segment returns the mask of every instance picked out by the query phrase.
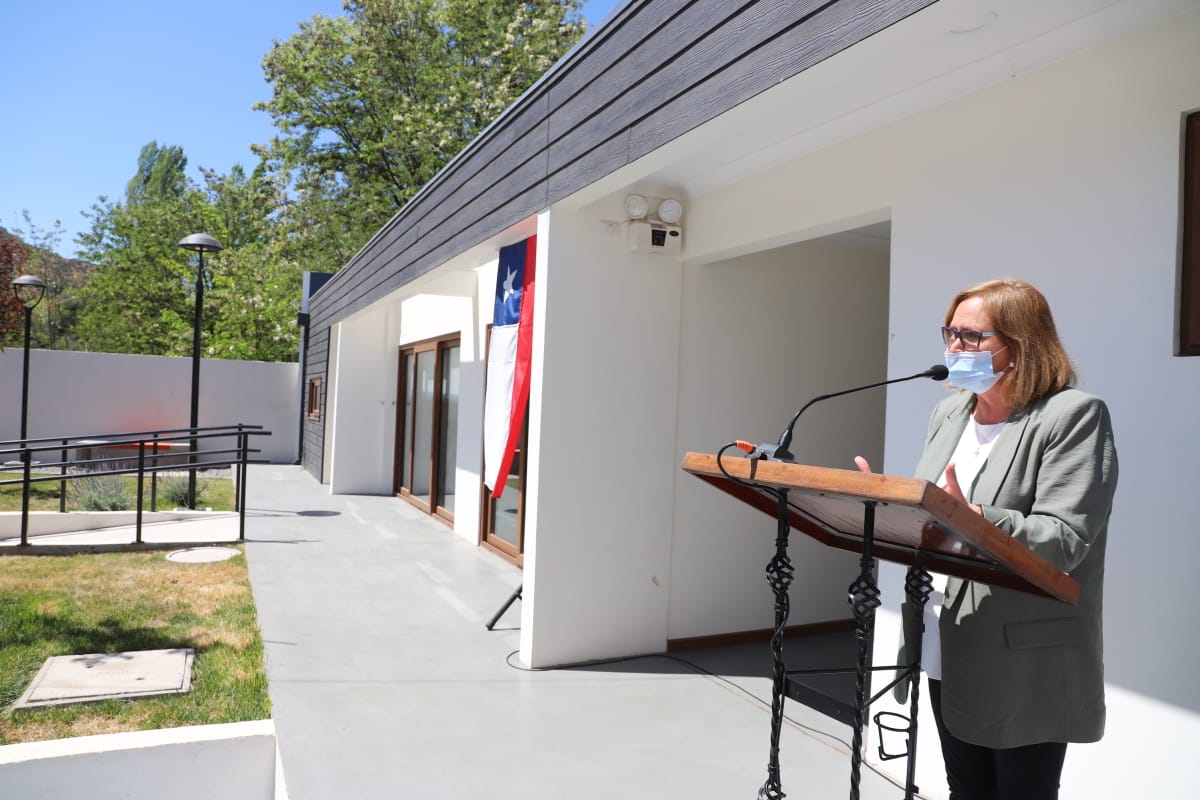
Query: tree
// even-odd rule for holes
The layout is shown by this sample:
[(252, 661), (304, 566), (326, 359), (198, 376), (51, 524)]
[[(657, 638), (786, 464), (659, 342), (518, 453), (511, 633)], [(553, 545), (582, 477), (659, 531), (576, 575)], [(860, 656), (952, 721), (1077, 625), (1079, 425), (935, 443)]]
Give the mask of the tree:
[(85, 215), (92, 221), (92, 228), (78, 237), (82, 252), (98, 271), (82, 293), (83, 307), (79, 314), (78, 332), (81, 346), (91, 350), (162, 355), (186, 355), (190, 350), (192, 311), (189, 299), (195, 276), (176, 243), (199, 226), (204, 193), (188, 185), (184, 172), (187, 162), (177, 147), (160, 148), (152, 141), (140, 153), (137, 173), (129, 183), (124, 204), (101, 197)]
[(16, 331), (20, 330), (23, 320), (23, 310), (10, 289), (11, 282), (24, 273), (23, 267), (28, 256), (29, 248), (20, 240), (0, 227), (0, 347), (12, 343)]
[(84, 254), (96, 264), (96, 273), (82, 294), (84, 304), (79, 316), (78, 332), (81, 344), (91, 350), (163, 355), (186, 355), (191, 352), (197, 266), (195, 256), (177, 247), (187, 234), (205, 230), (224, 244), (224, 251), (205, 256), (205, 303), (201, 318), (203, 354), (210, 357), (285, 361), (297, 356), (299, 335), (295, 322), (301, 288), (301, 270), (285, 256), (285, 239), (278, 236), (275, 218), (285, 198), (277, 176), (261, 163), (250, 176), (236, 163), (228, 175), (203, 170), (204, 186), (195, 185), (185, 177), (187, 161), (179, 147), (160, 147), (153, 141), (142, 150), (136, 174), (129, 184), (124, 202), (110, 202), (102, 197), (89, 214), (93, 228), (78, 238)]
[(139, 155), (137, 172), (127, 185), (126, 196), (127, 202), (134, 204), (156, 199), (181, 198), (187, 189), (187, 183), (185, 173), (187, 161), (182, 149), (177, 146), (159, 147), (156, 142), (152, 141), (143, 147)]
[(300, 255), (311, 268), (329, 271), (338, 268), (450, 160), (574, 44), (583, 32), (578, 0), (347, 0), (343, 17), (316, 16), (300, 25), (300, 31), (285, 42), (275, 43), (263, 62), (264, 73), (272, 88), (272, 99), (255, 106), (268, 112), (280, 133), (267, 145), (254, 148), (298, 190), (279, 220), (291, 235), (303, 234), (322, 243)]
[(298, 355), (299, 333), (296, 321), (302, 287), (302, 270), (287, 255), (286, 239), (276, 236), (276, 224), (269, 210), (280, 208), (284, 202), (284, 194), (274, 175), (261, 163), (249, 177), (238, 164), (225, 177), (209, 170), (204, 173), (211, 219), (208, 227), (226, 247), (221, 254), (220, 269), (212, 272), (212, 291), (206, 312), (213, 320), (206, 352), (211, 357), (274, 361), (292, 360)]
[(91, 265), (81, 259), (68, 259), (58, 254), (57, 249), (63, 233), (62, 223), (56, 219), (50, 228), (44, 229), (35, 224), (28, 210), (22, 210), (25, 228), (13, 228), (12, 233), (24, 242), (28, 249), (24, 271), (42, 278), (47, 285), (45, 295), (31, 319), (31, 343), (33, 347), (53, 349), (74, 349), (76, 342), (75, 329), (80, 304), (79, 293), (93, 272)]

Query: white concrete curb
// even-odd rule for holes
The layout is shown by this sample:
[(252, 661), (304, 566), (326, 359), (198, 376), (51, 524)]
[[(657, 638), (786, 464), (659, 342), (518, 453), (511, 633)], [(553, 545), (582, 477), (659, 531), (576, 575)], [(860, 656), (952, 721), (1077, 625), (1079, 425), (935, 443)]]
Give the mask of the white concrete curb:
[(59, 800), (65, 797), (87, 797), (91, 800), (156, 800), (168, 795), (174, 800), (286, 800), (273, 723), (269, 720), (110, 734), (0, 746), (0, 782), (5, 796), (28, 800)]

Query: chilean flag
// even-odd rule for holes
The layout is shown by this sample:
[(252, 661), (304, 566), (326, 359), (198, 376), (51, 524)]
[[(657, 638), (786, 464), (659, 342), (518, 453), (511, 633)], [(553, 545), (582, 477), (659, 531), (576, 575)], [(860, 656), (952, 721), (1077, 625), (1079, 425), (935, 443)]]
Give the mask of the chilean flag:
[(524, 419), (530, 387), (536, 235), (523, 241), (500, 249), (486, 383), (484, 433), (484, 482), (497, 498), (502, 495)]

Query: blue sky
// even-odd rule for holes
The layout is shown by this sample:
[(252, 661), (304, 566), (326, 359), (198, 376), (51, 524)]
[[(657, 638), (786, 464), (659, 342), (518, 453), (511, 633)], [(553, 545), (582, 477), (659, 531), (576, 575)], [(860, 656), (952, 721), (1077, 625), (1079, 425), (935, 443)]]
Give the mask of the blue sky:
[[(266, 143), (274, 133), (268, 114), (250, 109), (254, 102), (270, 98), (260, 65), (273, 40), (284, 40), (296, 32), (299, 22), (316, 14), (341, 14), (341, 0), (209, 0), (203, 3), (177, 3), (158, 0), (119, 0), (110, 4), (88, 0), (60, 0), (54, 3), (10, 2), (3, 13), (4, 43), (0, 50), (5, 120), (0, 126), (0, 227), (27, 229), (21, 211), (27, 208), (36, 227), (47, 231), (57, 219), (66, 231), (57, 248), (63, 255), (75, 255), (75, 235), (91, 226), (82, 215), (102, 195), (119, 200), (134, 172), (141, 147), (149, 141), (182, 147), (194, 179), (200, 166), (227, 173), (234, 163), (253, 166), (250, 144)], [(593, 28), (623, 0), (589, 0), (582, 10)]]

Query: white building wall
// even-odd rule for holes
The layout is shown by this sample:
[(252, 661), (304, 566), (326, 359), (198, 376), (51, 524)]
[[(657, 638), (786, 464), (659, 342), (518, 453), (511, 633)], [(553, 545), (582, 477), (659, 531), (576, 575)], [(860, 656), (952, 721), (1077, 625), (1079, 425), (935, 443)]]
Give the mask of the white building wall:
[[(1110, 533), (1106, 582), (1106, 675), (1109, 685), (1110, 726), (1102, 743), (1070, 748), (1062, 797), (1191, 796), (1199, 786), (1189, 764), (1190, 744), (1200, 732), (1200, 686), (1193, 667), (1200, 653), (1189, 609), (1178, 588), (1190, 585), (1200, 549), (1189, 501), (1200, 481), (1195, 453), (1200, 427), (1191, 399), (1200, 394), (1200, 359), (1172, 357), (1179, 233), (1181, 115), (1200, 107), (1200, 12), (1190, 12), (1136, 34), (796, 161), (695, 203), (688, 225), (690, 255), (730, 252), (827, 231), (890, 207), (893, 219), (888, 361), (892, 368), (935, 361), (942, 352), (936, 332), (952, 293), (981, 279), (1012, 275), (1030, 280), (1049, 296), (1065, 342), (1081, 369), (1081, 387), (1105, 397), (1112, 409), (1122, 471)], [(885, 471), (908, 475), (915, 464), (936, 390), (896, 386), (888, 394)], [(945, 796), (932, 720), (923, 717), (919, 785), (932, 796)], [(897, 616), (885, 611), (879, 618), (876, 662), (894, 661)], [(888, 607), (898, 607), (900, 570), (884, 567)]]
[(526, 549), (521, 658), (533, 667), (597, 657), (662, 651), (665, 646), (669, 595), (672, 497), (678, 455), (673, 421), (677, 404), (682, 267), (676, 260), (628, 253), (592, 215), (565, 210), (543, 213), (539, 226), (534, 327), (534, 357), (529, 436), (531, 489), (526, 498)]
[[(473, 270), (454, 271), (437, 282), (435, 288), (447, 294), (422, 293), (406, 299), (400, 304), (398, 346), (455, 334), (460, 335), (460, 365), (456, 449), (454, 528), (455, 534), (470, 542), (478, 541), (480, 525), (483, 397), (486, 373), (483, 351), (484, 332), (491, 318), (492, 306), (477, 295), (490, 297), (495, 277), (495, 262), (491, 263), (488, 280), (484, 280)], [(480, 273), (489, 272), (486, 266)]]
[[(190, 424), (191, 358), (41, 350), (30, 351), (28, 435), (33, 438), (127, 432), (186, 427)], [(272, 435), (251, 437), (251, 445), (264, 451), (256, 456), (277, 463), (293, 463), (298, 456), (300, 392), (298, 364), (201, 359), (198, 419), (200, 427), (243, 423), (260, 425)], [(0, 430), (0, 440), (19, 439), (23, 360), (23, 348), (7, 347), (0, 354)]]
[[(680, 455), (687, 451), (714, 453), (735, 438), (760, 443), (775, 442), (791, 417), (811, 397), (886, 379), (887, 351), (888, 253), (837, 246), (825, 240), (788, 246), (723, 262), (685, 267), (676, 460), (662, 468), (675, 470), (675, 512), (671, 558), (670, 639), (763, 629), (773, 622), (773, 596), (765, 580), (764, 568), (774, 553), (775, 521), (677, 468)], [(851, 457), (859, 453), (878, 464), (883, 454), (884, 391), (875, 390), (813, 405), (798, 422), (791, 449), (801, 463), (852, 469)], [(797, 572), (791, 592), (791, 625), (848, 619), (845, 590), (858, 573), (858, 559), (851, 554), (826, 548), (797, 532), (789, 551)]]
[(331, 373), (335, 376), (328, 391), (334, 395), (334, 426), (331, 445), (324, 456), (328, 462), (331, 458), (330, 485), (334, 493), (387, 494), (391, 492), (393, 472), (397, 359), (392, 304), (381, 303), (340, 323), (336, 344), (336, 360), (331, 356)]

